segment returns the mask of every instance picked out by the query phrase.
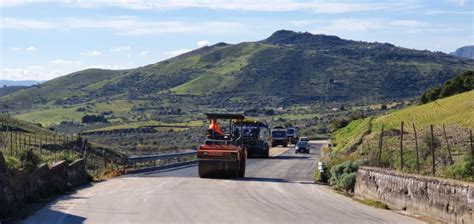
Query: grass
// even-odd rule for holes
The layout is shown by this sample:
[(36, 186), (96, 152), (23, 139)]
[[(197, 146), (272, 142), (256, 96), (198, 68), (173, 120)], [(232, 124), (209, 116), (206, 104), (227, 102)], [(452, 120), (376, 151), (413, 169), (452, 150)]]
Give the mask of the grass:
[[(334, 139), (333, 143), (336, 144), (335, 149), (336, 152), (346, 149), (359, 140), (363, 134), (369, 131), (375, 132), (379, 132), (383, 124), (385, 130), (392, 129), (399, 129), (402, 120), (407, 124), (415, 123), (418, 128), (427, 128), (430, 124), (437, 125), (448, 124), (457, 125), (466, 128), (474, 128), (474, 97), (474, 91), (471, 91), (439, 100), (426, 104), (413, 106), (389, 113), (372, 119), (370, 118), (352, 121), (348, 126), (338, 130), (334, 133)], [(411, 128), (407, 127), (405, 131), (410, 132)]]
[(359, 142), (368, 131), (370, 131), (371, 127), (372, 118), (366, 118), (353, 121), (350, 124), (343, 128), (338, 130), (334, 133), (334, 137), (333, 144), (335, 145), (334, 150), (335, 152), (339, 152), (347, 149), (351, 147), (355, 144)]
[(474, 91), (463, 93), (422, 105), (412, 106), (374, 119), (374, 130), (380, 130), (382, 124), (386, 129), (391, 128), (399, 128), (401, 120), (407, 123), (414, 123), (420, 127), (425, 127), (431, 124), (435, 125), (448, 124), (456, 124), (464, 127), (474, 129)]
[[(102, 128), (94, 129), (87, 131), (88, 132), (104, 131), (108, 131), (124, 129), (132, 129), (150, 126), (168, 126), (173, 127), (173, 126), (177, 128), (180, 127), (198, 127), (203, 125), (203, 122), (199, 120), (195, 120), (197, 121), (182, 122), (176, 123), (168, 123), (157, 121), (153, 121), (137, 122), (122, 124), (115, 125)], [(184, 129), (175, 129), (181, 131)], [(167, 130), (169, 129), (171, 128), (167, 128)]]
[(373, 207), (388, 210), (390, 210), (389, 206), (386, 204), (382, 202), (376, 200), (366, 199), (353, 198), (354, 200), (359, 202), (360, 203)]
[[(377, 153), (379, 134), (383, 124), (385, 132), (380, 166), (394, 169), (401, 169), (399, 150), (400, 141), (399, 134), (393, 131), (399, 130), (401, 121), (405, 121), (404, 138), (403, 142), (404, 148), (404, 172), (416, 172), (416, 161), (415, 140), (411, 123), (416, 124), (420, 154), (420, 174), (430, 175), (432, 161), (429, 152), (429, 138), (429, 125), (434, 124), (434, 135), (441, 144), (435, 149), (436, 158), (435, 162), (438, 170), (436, 176), (463, 180), (472, 181), (472, 171), (468, 168), (472, 165), (472, 161), (465, 161), (461, 158), (468, 153), (468, 129), (474, 129), (474, 90), (422, 105), (413, 106), (389, 113), (382, 116), (352, 121), (349, 125), (336, 131), (333, 136), (334, 149), (331, 153), (329, 161), (336, 161), (351, 156), (355, 159), (364, 159), (368, 165), (377, 165)], [(445, 124), (453, 158), (455, 164), (449, 165), (448, 160), (448, 151), (443, 133), (442, 124)]]
[(53, 124), (58, 124), (62, 121), (66, 120), (80, 122), (83, 115), (84, 117), (84, 112), (80, 112), (76, 111), (77, 107), (66, 108), (58, 107), (54, 107), (52, 108), (40, 109), (33, 111), (22, 113), (14, 116), (19, 119), (35, 123), (41, 123), (44, 127)]

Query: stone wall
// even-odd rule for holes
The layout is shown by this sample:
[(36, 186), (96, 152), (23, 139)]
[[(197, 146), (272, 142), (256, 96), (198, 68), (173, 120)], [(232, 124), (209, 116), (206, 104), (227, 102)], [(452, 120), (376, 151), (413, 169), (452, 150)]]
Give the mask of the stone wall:
[(473, 215), (474, 203), (474, 183), (431, 177), (409, 174), (379, 168), (367, 167), (360, 167), (357, 173), (355, 189), (355, 197), (377, 200), (388, 204), (391, 208), (405, 210), (410, 213), (418, 214), (433, 217), (455, 223), (474, 223)]
[(46, 197), (70, 190), (78, 186), (88, 183), (90, 179), (85, 168), (85, 160), (81, 159), (77, 160), (70, 164), (65, 161), (60, 161), (50, 166), (43, 164), (36, 170), (31, 173), (24, 171), (11, 171), (7, 170), (3, 155), (0, 151), (0, 220), (6, 217), (15, 215), (26, 203), (35, 201), (42, 197)]

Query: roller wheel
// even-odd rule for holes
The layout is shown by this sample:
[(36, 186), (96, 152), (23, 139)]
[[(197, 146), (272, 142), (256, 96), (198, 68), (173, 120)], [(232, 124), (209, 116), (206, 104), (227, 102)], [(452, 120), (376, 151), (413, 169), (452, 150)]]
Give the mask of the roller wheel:
[(209, 164), (204, 161), (198, 161), (198, 167), (199, 177), (202, 178), (210, 178), (213, 176), (211, 176)]

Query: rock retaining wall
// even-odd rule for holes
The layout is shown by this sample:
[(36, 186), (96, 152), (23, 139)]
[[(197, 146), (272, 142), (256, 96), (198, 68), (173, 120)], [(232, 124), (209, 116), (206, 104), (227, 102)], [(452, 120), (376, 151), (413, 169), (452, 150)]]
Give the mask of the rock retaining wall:
[(32, 202), (42, 197), (46, 197), (63, 192), (84, 184), (88, 183), (90, 179), (85, 168), (85, 159), (79, 159), (70, 164), (65, 161), (60, 161), (50, 166), (43, 164), (36, 170), (31, 173), (24, 171), (13, 171), (7, 170), (7, 169), (3, 155), (0, 151), (0, 219), (15, 215), (23, 206), (29, 202)]
[(357, 173), (354, 196), (356, 197), (381, 201), (396, 209), (405, 210), (410, 213), (419, 214), (437, 218), (454, 223), (474, 223), (473, 215), (474, 203), (474, 183), (431, 177), (409, 174), (379, 168), (367, 167), (360, 167)]

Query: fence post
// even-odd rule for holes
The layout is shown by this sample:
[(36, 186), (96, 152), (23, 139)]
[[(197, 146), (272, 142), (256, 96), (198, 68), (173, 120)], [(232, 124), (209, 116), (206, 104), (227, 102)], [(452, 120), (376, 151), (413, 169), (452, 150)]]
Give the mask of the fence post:
[(448, 159), (449, 165), (452, 165), (453, 163), (451, 152), (450, 147), (447, 136), (445, 128), (445, 124), (443, 124), (443, 131), (445, 139), (447, 145), (448, 153)]
[(381, 130), (379, 142), (379, 146), (378, 161), (378, 166), (381, 167), (381, 161), (382, 153), (383, 141), (383, 137), (384, 127), (382, 124)]
[(416, 155), (416, 165), (418, 175), (420, 173), (419, 158), (419, 153), (418, 144), (417, 133), (415, 125), (415, 123), (413, 123), (413, 128), (415, 137), (415, 141)]
[(105, 149), (102, 150), (102, 151), (104, 162), (104, 168), (107, 168), (107, 163)]
[(400, 168), (402, 171), (404, 167), (403, 152), (403, 137), (404, 127), (404, 123), (402, 120), (401, 124), (401, 128), (400, 131), (401, 129), (400, 140)]
[(432, 156), (432, 173), (434, 177), (436, 174), (435, 159), (434, 144), (434, 140), (433, 125), (430, 125), (431, 137), (430, 145)]
[(12, 157), (13, 155), (13, 132), (10, 131), (10, 142), (9, 140), (10, 146), (10, 153)]
[(471, 158), (474, 159), (474, 153), (473, 142), (472, 131), (471, 129), (469, 130), (470, 134), (470, 144), (471, 154)]

